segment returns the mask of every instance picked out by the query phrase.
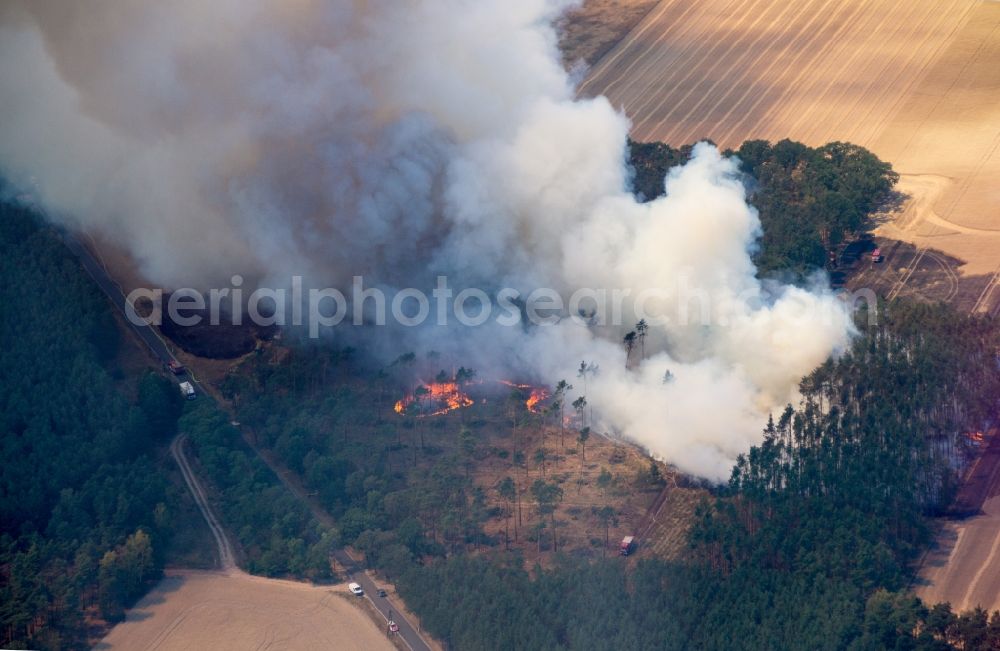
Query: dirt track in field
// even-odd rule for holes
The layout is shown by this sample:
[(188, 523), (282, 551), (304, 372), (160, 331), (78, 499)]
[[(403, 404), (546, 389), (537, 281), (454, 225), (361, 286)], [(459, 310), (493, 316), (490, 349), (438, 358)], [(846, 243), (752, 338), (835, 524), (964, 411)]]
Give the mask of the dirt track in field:
[(984, 285), (984, 300), (970, 299), (962, 306), (980, 312), (994, 311), (1000, 303), (1000, 288), (990, 290), (1000, 269), (1000, 2), (977, 0), (730, 0), (662, 0), (592, 68), (579, 89), (582, 96), (604, 94), (633, 120), (633, 137), (678, 145), (708, 138), (724, 147), (738, 147), (745, 139), (795, 139), (814, 146), (837, 140), (849, 141), (868, 147), (903, 175), (900, 189), (912, 198), (877, 234), (956, 260), (949, 271)]
[(950, 602), (955, 610), (966, 610), (979, 606), (991, 611), (1000, 608), (1000, 468), (996, 458), (1000, 450), (1000, 444), (995, 430), (985, 452), (973, 468), (956, 504), (959, 514), (977, 513), (968, 519), (945, 522), (934, 547), (924, 558), (916, 587), (917, 594), (927, 603)]
[(984, 513), (966, 521), (952, 521), (946, 523), (944, 529), (937, 539), (937, 547), (925, 558), (916, 592), (928, 605), (948, 601), (956, 611), (964, 611), (979, 606), (991, 611), (1000, 608), (1000, 510), (1000, 497), (995, 496), (987, 500), (984, 506)]

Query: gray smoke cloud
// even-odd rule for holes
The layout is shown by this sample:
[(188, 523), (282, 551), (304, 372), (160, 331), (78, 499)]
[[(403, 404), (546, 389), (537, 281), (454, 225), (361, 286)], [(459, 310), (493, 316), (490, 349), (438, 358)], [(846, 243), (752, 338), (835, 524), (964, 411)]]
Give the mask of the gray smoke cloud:
[[(759, 282), (749, 255), (761, 228), (737, 175), (737, 163), (700, 144), (690, 164), (669, 173), (665, 198), (639, 205), (629, 193), (625, 155), (629, 121), (602, 98), (575, 101), (573, 84), (560, 64), (552, 22), (571, 3), (555, 0), (254, 0), (92, 1), (13, 0), (0, 7), (0, 171), (17, 186), (32, 190), (53, 218), (107, 237), (129, 250), (149, 280), (170, 287), (224, 286), (237, 271), (260, 283), (283, 283), (293, 274), (341, 287), (357, 274), (389, 287), (432, 286), (438, 273), (484, 289), (549, 287), (568, 293), (581, 287), (658, 291), (655, 310), (662, 316), (645, 343), (647, 358), (638, 368), (625, 369), (621, 326), (585, 326), (568, 318), (549, 328), (419, 328), (406, 333), (399, 346), (433, 348), (488, 370), (512, 371), (551, 381), (575, 378), (575, 369), (584, 358), (601, 366), (586, 392), (600, 430), (627, 437), (690, 473), (714, 479), (725, 478), (735, 457), (757, 441), (768, 411), (794, 398), (798, 379), (846, 345), (852, 333), (847, 308), (827, 292)], [(683, 311), (700, 309), (692, 296), (711, 299), (709, 320), (683, 319)], [(636, 315), (634, 304), (626, 305), (624, 323)]]

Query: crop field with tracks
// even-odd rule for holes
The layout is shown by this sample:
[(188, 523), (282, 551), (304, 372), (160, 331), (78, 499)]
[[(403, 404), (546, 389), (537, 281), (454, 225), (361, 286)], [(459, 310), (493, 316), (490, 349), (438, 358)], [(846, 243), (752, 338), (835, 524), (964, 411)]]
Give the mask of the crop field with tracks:
[(605, 95), (632, 120), (634, 139), (679, 145), (705, 138), (734, 149), (747, 139), (793, 139), (814, 146), (835, 140), (865, 145), (901, 173), (902, 207), (882, 223), (876, 235), (911, 245), (887, 262), (887, 291), (923, 296), (922, 278), (933, 276), (927, 300), (948, 296), (963, 310), (996, 313), (1000, 300), (997, 278), (1000, 271), (1000, 85), (1000, 2), (976, 0), (805, 0), (793, 3), (776, 0), (661, 0), (593, 66), (579, 88), (581, 96)]

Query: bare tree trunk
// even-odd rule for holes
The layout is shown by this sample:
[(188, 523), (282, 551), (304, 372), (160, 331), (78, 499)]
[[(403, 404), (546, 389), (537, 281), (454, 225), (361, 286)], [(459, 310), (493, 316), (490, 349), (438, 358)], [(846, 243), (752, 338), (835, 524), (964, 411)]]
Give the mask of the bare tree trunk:
[[(520, 496), (520, 492), (516, 485), (515, 486), (517, 497), (517, 501), (518, 515), (517, 519), (519, 525), (523, 527), (522, 510), (522, 504)], [(515, 542), (517, 539), (517, 524), (515, 527)]]
[(509, 551), (509, 534), (510, 512), (510, 506), (511, 505), (507, 504), (505, 510), (505, 549)]

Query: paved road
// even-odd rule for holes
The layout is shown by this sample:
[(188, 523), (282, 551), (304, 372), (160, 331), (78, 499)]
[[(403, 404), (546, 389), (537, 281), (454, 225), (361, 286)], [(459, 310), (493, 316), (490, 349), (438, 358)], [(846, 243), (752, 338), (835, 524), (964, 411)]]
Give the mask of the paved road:
[[(134, 324), (127, 319), (127, 302), (122, 288), (111, 278), (102, 262), (73, 233), (61, 232), (62, 238), (67, 247), (75, 254), (91, 277), (119, 310), (134, 331), (160, 361), (165, 363), (176, 358), (152, 326)], [(398, 624), (400, 637), (412, 651), (432, 651), (430, 647), (417, 630), (389, 599), (377, 597), (377, 587), (352, 557), (343, 549), (335, 549), (331, 554), (348, 573), (348, 578), (361, 584), (365, 591), (366, 596), (386, 620), (392, 619)], [(239, 572), (226, 534), (207, 502), (204, 491), (190, 467), (184, 452), (185, 435), (181, 434), (172, 442), (171, 451), (180, 467), (185, 480), (219, 547), (220, 564), (225, 572)], [(296, 497), (303, 501), (323, 524), (334, 526), (333, 518), (317, 504), (266, 454), (262, 454), (251, 444), (261, 458)], [(177, 376), (177, 382), (187, 380), (195, 384), (202, 398), (213, 399), (189, 372)], [(244, 438), (250, 443), (249, 437), (243, 432)]]
[[(412, 651), (430, 651), (431, 648), (413, 624), (402, 615), (399, 606), (393, 603), (394, 597), (379, 597), (377, 593), (378, 586), (367, 574), (359, 563), (347, 550), (339, 548), (331, 551), (331, 556), (344, 568), (349, 581), (355, 581), (363, 587), (366, 597), (387, 621), (392, 620), (398, 624), (400, 636)], [(244, 438), (260, 457), (272, 470), (291, 493), (306, 505), (320, 523), (331, 528), (335, 527), (334, 519), (308, 492), (297, 477), (284, 468), (268, 453), (256, 448), (251, 437), (245, 435)]]
[(165, 343), (151, 326), (140, 326), (128, 320), (126, 311), (127, 303), (123, 290), (109, 275), (103, 264), (89, 248), (85, 246), (77, 236), (64, 231), (60, 233), (65, 244), (76, 256), (88, 273), (120, 312), (132, 329), (160, 361), (164, 363), (176, 359)]
[(399, 625), (399, 635), (412, 651), (431, 651), (430, 647), (414, 627), (391, 602), (388, 597), (379, 597), (377, 593), (378, 586), (346, 551), (338, 548), (333, 551), (332, 555), (345, 570), (350, 581), (354, 581), (360, 584), (364, 590), (365, 596), (375, 607), (387, 621), (391, 619)]

